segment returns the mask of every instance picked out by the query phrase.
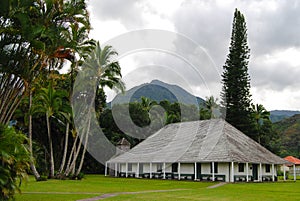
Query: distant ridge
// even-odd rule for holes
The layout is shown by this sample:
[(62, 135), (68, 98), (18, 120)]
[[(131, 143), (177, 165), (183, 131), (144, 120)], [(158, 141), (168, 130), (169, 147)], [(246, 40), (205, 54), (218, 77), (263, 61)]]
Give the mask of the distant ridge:
[(125, 94), (119, 94), (113, 99), (112, 103), (115, 104), (130, 103), (128, 102), (140, 101), (141, 97), (145, 97), (149, 98), (158, 102), (165, 100), (167, 100), (171, 102), (171, 103), (178, 102), (189, 105), (198, 105), (204, 103), (204, 101), (202, 98), (194, 96), (182, 88), (176, 85), (172, 85), (158, 80), (154, 80), (149, 83), (146, 83), (132, 88), (125, 92)]
[(270, 118), (272, 122), (278, 122), (284, 119), (294, 116), (296, 114), (300, 114), (300, 111), (286, 110), (272, 110), (274, 111), (270, 111)]

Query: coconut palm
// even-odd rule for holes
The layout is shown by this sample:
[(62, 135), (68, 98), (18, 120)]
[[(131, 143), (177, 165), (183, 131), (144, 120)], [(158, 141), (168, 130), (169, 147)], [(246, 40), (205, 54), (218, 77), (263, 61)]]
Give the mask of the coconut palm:
[(51, 81), (47, 88), (42, 88), (39, 90), (34, 98), (33, 102), (32, 113), (44, 113), (46, 118), (47, 128), (48, 139), (50, 156), (50, 177), (53, 178), (54, 176), (54, 169), (55, 171), (54, 162), (53, 147), (52, 143), (51, 130), (51, 119), (55, 116), (67, 116), (65, 112), (65, 111), (62, 110), (63, 106), (63, 99), (67, 99), (69, 94), (65, 91), (59, 90), (54, 89), (54, 88)]
[[(104, 86), (117, 90), (124, 91), (124, 84), (121, 79), (121, 69), (119, 63), (113, 59), (118, 53), (110, 46), (101, 47), (98, 41), (94, 49), (85, 60), (82, 66), (82, 72), (80, 72), (83, 76), (86, 81), (79, 86), (75, 84), (76, 91), (74, 91), (73, 99), (82, 99), (85, 104), (80, 104), (75, 106), (75, 111), (80, 112), (74, 115), (78, 117), (83, 113), (88, 114), (88, 118), (85, 121), (83, 129), (77, 131), (80, 136), (80, 142), (84, 139), (82, 152), (81, 157), (78, 168), (75, 175), (79, 175), (80, 171), (81, 171), (86, 152), (90, 129), (91, 119), (92, 110), (94, 110), (95, 95), (98, 90), (103, 90)], [(73, 160), (70, 166), (65, 173), (67, 175), (75, 169), (76, 161), (81, 147), (75, 148), (76, 152), (73, 156)], [(79, 142), (79, 147), (81, 144)]]
[(270, 116), (270, 112), (265, 109), (263, 105), (259, 104), (254, 105), (254, 104), (251, 105), (252, 109), (252, 116), (255, 121), (255, 124), (257, 132), (257, 137), (258, 143), (261, 143), (261, 128), (265, 120), (269, 120)]

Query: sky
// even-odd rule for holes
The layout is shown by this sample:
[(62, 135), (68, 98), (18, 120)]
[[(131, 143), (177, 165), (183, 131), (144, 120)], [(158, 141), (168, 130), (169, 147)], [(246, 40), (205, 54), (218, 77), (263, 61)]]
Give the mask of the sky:
[[(88, 0), (92, 29), (90, 36), (103, 44), (112, 45), (119, 54), (117, 58), (121, 64), (123, 78), (127, 89), (156, 79), (173, 84), (177, 84), (193, 94), (203, 98), (210, 96), (219, 97), (222, 88), (221, 76), (229, 48), (234, 10), (236, 8), (244, 14), (247, 25), (248, 43), (251, 54), (248, 67), (251, 80), (251, 91), (253, 103), (264, 105), (267, 110), (300, 110), (300, 1), (296, 0), (226, 0), (135, 0)], [(108, 100), (112, 99), (115, 93), (107, 90)]]

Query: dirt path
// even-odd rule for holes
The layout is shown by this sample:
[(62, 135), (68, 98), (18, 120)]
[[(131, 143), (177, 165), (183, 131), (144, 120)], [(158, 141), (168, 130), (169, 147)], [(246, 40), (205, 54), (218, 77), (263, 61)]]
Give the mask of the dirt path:
[(184, 190), (189, 190), (187, 189), (172, 189), (170, 190), (157, 190), (147, 191), (131, 192), (118, 192), (114, 193), (104, 194), (103, 195), (91, 198), (84, 199), (78, 200), (76, 201), (94, 201), (101, 200), (106, 198), (113, 197), (118, 195), (127, 194), (142, 194), (146, 193), (163, 192), (168, 192)]
[(215, 185), (209, 186), (206, 188), (211, 189), (216, 188), (224, 185), (227, 184), (226, 182), (222, 182)]

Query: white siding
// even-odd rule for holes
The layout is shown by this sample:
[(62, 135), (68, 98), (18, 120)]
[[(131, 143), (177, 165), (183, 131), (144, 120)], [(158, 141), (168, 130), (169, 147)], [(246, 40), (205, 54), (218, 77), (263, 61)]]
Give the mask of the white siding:
[[(148, 163), (144, 163), (143, 166), (143, 173), (150, 173), (150, 164)], [(152, 165), (153, 165), (153, 164), (152, 163)]]
[(185, 163), (181, 163), (180, 166), (180, 173), (185, 174), (194, 174), (194, 164), (190, 163), (190, 164)]
[(201, 174), (211, 174), (210, 169), (210, 163), (201, 163)]
[(228, 182), (229, 182), (229, 163), (218, 163), (218, 173), (215, 175), (225, 175), (225, 181)]
[(132, 171), (130, 172), (134, 172), (137, 173), (138, 169), (137, 171), (137, 164), (135, 163), (133, 164), (132, 165)]
[[(239, 172), (239, 165), (240, 164), (236, 163), (234, 165), (234, 171), (235, 175), (246, 175), (247, 173), (246, 167), (246, 163), (242, 163), (244, 164), (244, 170), (243, 172)], [(248, 175), (251, 176), (252, 176), (252, 164), (248, 163)], [(258, 168), (259, 170), (259, 165)]]
[(165, 172), (172, 172), (172, 164), (171, 163), (167, 163), (165, 164), (166, 168), (165, 166)]

